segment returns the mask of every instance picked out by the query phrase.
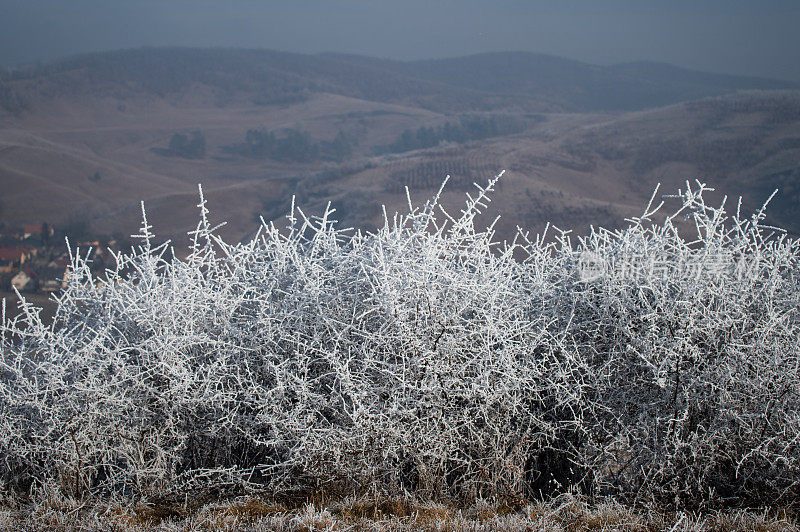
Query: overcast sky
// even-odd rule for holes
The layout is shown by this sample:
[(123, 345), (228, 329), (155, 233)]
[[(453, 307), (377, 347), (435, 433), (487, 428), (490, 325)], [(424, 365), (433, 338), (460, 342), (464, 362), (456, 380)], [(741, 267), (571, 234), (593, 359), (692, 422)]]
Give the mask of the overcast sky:
[(0, 0), (0, 65), (9, 66), (52, 59), (76, 53), (112, 49), (161, 45), (255, 47), (308, 53), (330, 51), (405, 59), (458, 56), (486, 51), (522, 50), (553, 54), (601, 64), (640, 60), (666, 61), (680, 66), (719, 72), (773, 77), (800, 81), (800, 0), (430, 0), (224, 0)]

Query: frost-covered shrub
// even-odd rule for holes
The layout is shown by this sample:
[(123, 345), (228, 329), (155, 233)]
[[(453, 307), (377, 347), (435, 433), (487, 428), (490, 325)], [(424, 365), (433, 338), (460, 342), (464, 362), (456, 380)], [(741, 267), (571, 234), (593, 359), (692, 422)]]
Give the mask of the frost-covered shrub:
[(613, 474), (606, 480), (620, 491), (640, 497), (657, 496), (681, 506), (694, 506), (705, 501), (712, 504), (771, 503), (791, 501), (798, 494), (800, 446), (800, 380), (798, 374), (800, 335), (800, 266), (797, 240), (788, 239), (778, 229), (762, 226), (764, 208), (747, 220), (740, 215), (741, 202), (732, 218), (724, 211), (725, 199), (717, 209), (705, 204), (703, 184), (694, 190), (688, 187), (674, 198), (682, 201), (679, 209), (660, 223), (649, 223), (661, 206), (649, 210), (622, 232), (595, 231), (577, 247), (581, 255), (598, 258), (586, 274), (579, 293), (573, 337), (592, 352), (591, 368), (596, 379), (602, 382), (595, 403), (603, 409), (603, 428), (591, 439), (599, 448), (597, 466)]
[[(284, 493), (375, 491), (462, 500), (495, 496), (542, 496), (570, 489), (692, 506), (705, 501), (740, 503), (786, 500), (797, 494), (800, 422), (798, 379), (798, 243), (761, 226), (762, 212), (747, 220), (704, 205), (704, 187), (678, 193), (679, 211), (654, 223), (657, 209), (650, 208), (621, 232), (598, 230), (573, 245), (567, 232), (531, 240), (522, 231), (510, 245), (494, 243), (492, 227), (476, 231), (474, 221), (496, 182), (496, 177), (454, 218), (438, 206), (438, 195), (423, 207), (390, 217), (373, 233), (354, 233), (337, 229), (332, 208), (312, 219), (293, 207), (286, 231), (265, 223), (251, 242), (232, 245), (215, 236), (201, 195), (201, 218), (186, 260), (174, 257), (168, 244), (157, 246), (145, 217), (139, 249), (118, 256), (102, 281), (91, 278), (87, 255), (75, 254), (53, 325), (43, 325), (33, 307), (5, 325), (0, 386), (0, 467), (7, 489), (28, 490), (53, 483), (72, 495), (141, 496), (194, 489), (227, 488)], [(684, 239), (687, 222), (696, 227), (697, 239)]]

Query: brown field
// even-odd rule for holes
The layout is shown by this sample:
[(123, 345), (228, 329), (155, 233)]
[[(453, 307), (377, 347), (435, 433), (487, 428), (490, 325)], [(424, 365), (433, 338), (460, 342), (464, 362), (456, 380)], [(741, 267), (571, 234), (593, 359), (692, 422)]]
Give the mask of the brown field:
[(662, 513), (651, 509), (633, 508), (611, 501), (591, 505), (578, 497), (567, 495), (546, 502), (504, 501), (499, 502), (479, 501), (467, 508), (458, 508), (434, 502), (421, 502), (398, 498), (351, 498), (340, 501), (307, 501), (303, 503), (286, 504), (258, 497), (245, 497), (222, 501), (145, 502), (135, 505), (86, 506), (70, 500), (52, 500), (35, 508), (0, 508), (0, 525), (5, 530), (53, 530), (139, 532), (150, 531), (292, 531), (493, 531), (587, 531), (652, 532), (668, 530), (677, 532), (738, 531), (789, 532), (799, 530), (796, 520), (789, 514), (754, 510), (744, 511), (710, 512), (702, 516), (684, 512)]
[[(794, 169), (800, 156), (798, 148), (779, 149), (797, 138), (800, 121), (765, 126), (760, 113), (732, 114), (720, 125), (705, 127), (710, 118), (684, 104), (652, 111), (617, 114), (548, 114), (547, 121), (522, 134), (390, 155), (370, 156), (369, 149), (386, 143), (406, 128), (443, 121), (433, 113), (323, 94), (285, 109), (264, 108), (218, 109), (170, 108), (161, 113), (148, 108), (133, 119), (110, 112), (93, 124), (81, 111), (65, 107), (49, 127), (33, 116), (15, 121), (14, 127), (0, 130), (0, 178), (3, 184), (3, 219), (12, 223), (61, 222), (74, 215), (89, 216), (95, 233), (135, 232), (140, 218), (139, 200), (145, 200), (150, 220), (160, 234), (178, 239), (196, 224), (197, 183), (203, 184), (214, 219), (229, 222), (222, 234), (237, 240), (252, 231), (265, 204), (286, 208), (299, 180), (335, 163), (289, 163), (225, 156), (214, 148), (239, 141), (247, 129), (298, 124), (316, 139), (331, 139), (338, 115), (379, 110), (388, 113), (355, 125), (341, 118), (342, 127), (362, 127), (364, 140), (352, 159), (373, 167), (326, 182), (314, 182), (303, 190), (309, 212), (318, 212), (327, 201), (369, 215), (350, 221), (366, 227), (378, 223), (381, 203), (391, 212), (406, 204), (402, 186), (408, 184), (417, 199), (433, 193), (451, 165), (467, 169), (466, 175), (453, 175), (444, 203), (456, 209), (473, 180), (481, 181), (503, 169), (508, 170), (501, 189), (494, 195), (494, 207), (505, 216), (505, 233), (518, 224), (539, 231), (547, 221), (583, 232), (589, 224), (613, 226), (639, 210), (659, 181), (667, 191), (674, 191), (687, 179), (703, 179), (734, 195), (743, 195), (752, 209), (767, 197), (769, 184), (757, 188), (759, 176)], [(150, 148), (166, 145), (172, 132), (198, 129), (205, 132), (211, 152), (203, 159), (192, 160), (156, 155)], [(754, 142), (763, 148), (748, 168), (736, 147), (757, 131)], [(441, 170), (432, 169), (421, 179), (403, 181), (403, 172), (432, 161), (440, 162)], [(702, 145), (707, 144), (709, 161), (729, 155), (731, 167), (708, 172)], [(697, 153), (681, 149), (680, 140), (690, 138), (700, 145)], [(666, 142), (674, 143), (675, 154), (659, 155), (654, 152)], [(93, 184), (86, 178), (97, 170), (103, 178)], [(796, 228), (797, 218), (782, 220)], [(67, 113), (74, 117), (66, 128)], [(755, 100), (769, 96), (752, 95)]]

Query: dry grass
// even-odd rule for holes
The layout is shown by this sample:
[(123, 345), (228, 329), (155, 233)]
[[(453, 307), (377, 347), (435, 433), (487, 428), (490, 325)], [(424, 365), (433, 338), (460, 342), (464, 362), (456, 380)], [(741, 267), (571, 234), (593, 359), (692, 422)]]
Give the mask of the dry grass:
[(465, 509), (432, 502), (420, 502), (405, 498), (352, 498), (320, 504), (306, 504), (294, 508), (265, 499), (245, 498), (197, 504), (173, 505), (107, 506), (85, 507), (68, 500), (51, 500), (35, 507), (18, 510), (0, 509), (0, 527), (4, 530), (51, 530), (132, 532), (157, 531), (183, 532), (198, 531), (315, 531), (319, 530), (364, 531), (401, 531), (424, 530), (449, 531), (619, 531), (644, 532), (668, 530), (676, 532), (705, 531), (724, 532), (747, 531), (800, 531), (795, 518), (788, 514), (778, 515), (756, 510), (748, 511), (716, 512), (700, 515), (682, 512), (664, 513), (650, 509), (636, 509), (611, 501), (593, 505), (573, 495), (565, 495), (546, 502), (528, 503), (514, 511), (507, 503), (480, 501)]

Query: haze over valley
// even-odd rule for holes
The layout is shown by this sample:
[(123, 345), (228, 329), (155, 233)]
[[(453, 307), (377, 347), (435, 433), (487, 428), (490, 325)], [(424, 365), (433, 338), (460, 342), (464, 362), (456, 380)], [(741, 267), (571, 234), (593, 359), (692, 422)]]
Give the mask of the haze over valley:
[(293, 194), (306, 212), (316, 214), (331, 200), (343, 225), (371, 229), (381, 222), (381, 203), (391, 212), (405, 206), (405, 185), (418, 200), (431, 196), (449, 173), (444, 204), (457, 209), (467, 191), (503, 169), (507, 171), (489, 214), (502, 213), (500, 232), (506, 237), (516, 225), (538, 231), (548, 222), (584, 233), (590, 224), (614, 227), (641, 209), (658, 181), (670, 192), (694, 177), (745, 198), (745, 208), (757, 209), (775, 188), (781, 189), (770, 211), (773, 221), (797, 233), (800, 229), (798, 204), (800, 165), (800, 96), (796, 82), (705, 73), (652, 62), (599, 66), (547, 55), (519, 52), (491, 53), (437, 60), (400, 61), (341, 54), (309, 55), (250, 49), (147, 48), (80, 55), (38, 66), (6, 71), (0, 81), (0, 145), (1, 219), (9, 225), (47, 223), (78, 227), (88, 235), (130, 235), (138, 226), (142, 199), (157, 233), (183, 243), (196, 222), (197, 184), (202, 182), (214, 220), (228, 222), (221, 232), (228, 238), (241, 239), (257, 228), (260, 215), (269, 221), (286, 215)]

